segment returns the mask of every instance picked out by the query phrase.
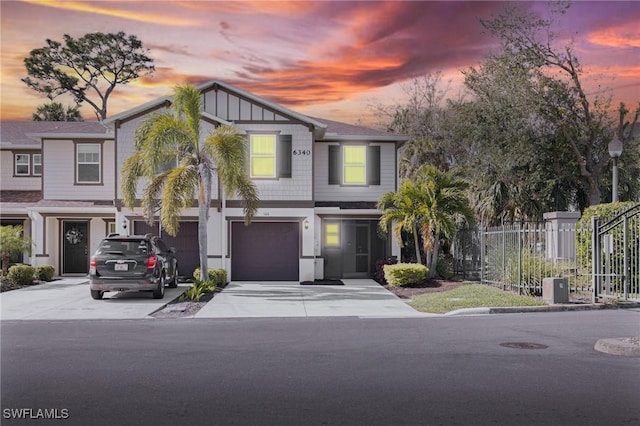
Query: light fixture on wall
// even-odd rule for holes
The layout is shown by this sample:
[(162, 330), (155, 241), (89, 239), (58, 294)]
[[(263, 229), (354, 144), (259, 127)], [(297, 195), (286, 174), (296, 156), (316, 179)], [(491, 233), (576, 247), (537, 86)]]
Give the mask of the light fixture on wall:
[(309, 222), (306, 218), (303, 223), (303, 225), (305, 230), (309, 229), (310, 222), (309, 224)]
[[(126, 233), (127, 229), (128, 221), (127, 222), (126, 218), (123, 218), (121, 223), (122, 227)], [(128, 233), (127, 234), (128, 236)]]

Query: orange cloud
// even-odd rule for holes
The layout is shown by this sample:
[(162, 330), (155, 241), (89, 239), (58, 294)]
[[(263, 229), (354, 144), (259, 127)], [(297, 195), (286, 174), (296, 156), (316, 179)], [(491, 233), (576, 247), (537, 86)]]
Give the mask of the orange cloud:
[(638, 22), (634, 21), (621, 26), (611, 27), (592, 32), (587, 37), (588, 41), (594, 44), (610, 47), (623, 48), (635, 48), (640, 47), (640, 26)]
[(136, 21), (170, 26), (189, 27), (195, 27), (203, 24), (203, 20), (185, 19), (173, 15), (169, 16), (149, 13), (148, 9), (141, 13), (135, 12), (131, 10), (123, 10), (105, 7), (96, 4), (92, 2), (49, 0), (22, 0), (25, 2), (53, 8), (111, 16)]

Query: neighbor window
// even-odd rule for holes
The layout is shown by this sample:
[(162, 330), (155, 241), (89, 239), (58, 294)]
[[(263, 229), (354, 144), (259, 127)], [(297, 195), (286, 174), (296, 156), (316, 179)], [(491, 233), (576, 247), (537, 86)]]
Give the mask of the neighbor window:
[(340, 246), (340, 223), (325, 223), (325, 246), (330, 246), (335, 247)]
[(33, 175), (36, 176), (41, 176), (42, 174), (42, 158), (41, 154), (33, 154), (32, 158), (33, 162)]
[(277, 164), (276, 157), (276, 134), (271, 135), (250, 135), (250, 176), (253, 178), (276, 178), (276, 168)]
[(367, 181), (366, 166), (367, 151), (365, 146), (343, 146), (343, 184), (348, 185), (366, 185)]
[(15, 154), (15, 176), (30, 176), (30, 154)]
[(77, 183), (100, 183), (101, 179), (101, 144), (95, 144), (83, 143), (76, 145), (76, 168)]

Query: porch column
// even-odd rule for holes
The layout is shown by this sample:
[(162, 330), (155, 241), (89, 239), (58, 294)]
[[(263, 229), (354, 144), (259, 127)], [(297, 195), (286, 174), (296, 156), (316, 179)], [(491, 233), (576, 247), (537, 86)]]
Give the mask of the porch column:
[(549, 212), (543, 214), (546, 232), (546, 242), (545, 246), (546, 252), (546, 258), (555, 262), (560, 261), (575, 261), (575, 243), (577, 222), (581, 216), (579, 212)]

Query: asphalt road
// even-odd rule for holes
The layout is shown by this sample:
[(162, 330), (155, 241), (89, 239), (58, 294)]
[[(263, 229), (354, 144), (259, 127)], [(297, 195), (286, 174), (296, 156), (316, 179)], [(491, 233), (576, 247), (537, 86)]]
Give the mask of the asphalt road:
[[(640, 310), (627, 310), (523, 314), (414, 319), (317, 318), (218, 320), (214, 319), (54, 321), (2, 321), (1, 326), (1, 388), (2, 424), (51, 424), (43, 419), (27, 421), (7, 418), (21, 413), (30, 417), (57, 415), (56, 425), (356, 425), (623, 425), (640, 423), (640, 359), (615, 356), (593, 350), (598, 338), (640, 336)], [(503, 343), (527, 343), (547, 346), (539, 349), (506, 348)]]

